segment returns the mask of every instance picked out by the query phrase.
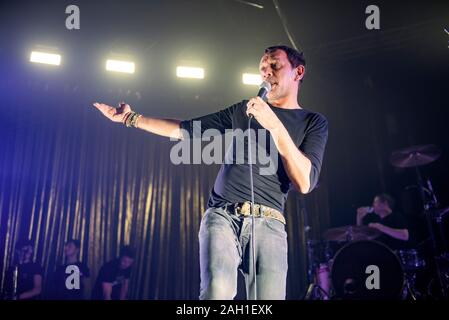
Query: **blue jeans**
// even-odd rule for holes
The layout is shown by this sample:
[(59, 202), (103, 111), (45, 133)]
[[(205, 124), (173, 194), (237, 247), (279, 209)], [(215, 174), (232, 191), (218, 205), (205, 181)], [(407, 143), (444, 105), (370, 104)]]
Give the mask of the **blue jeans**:
[[(200, 274), (201, 278), (200, 291), (200, 300), (216, 299), (223, 300), (231, 300), (236, 296), (238, 269), (243, 273), (245, 281), (247, 299), (254, 300), (251, 238), (252, 218), (239, 217), (234, 213), (225, 208), (208, 208), (202, 219), (199, 234), (200, 256)], [(255, 249), (257, 289), (257, 299), (266, 300), (281, 300), (285, 299), (288, 262), (287, 247), (287, 235), (283, 222), (270, 218), (260, 217), (255, 219)]]

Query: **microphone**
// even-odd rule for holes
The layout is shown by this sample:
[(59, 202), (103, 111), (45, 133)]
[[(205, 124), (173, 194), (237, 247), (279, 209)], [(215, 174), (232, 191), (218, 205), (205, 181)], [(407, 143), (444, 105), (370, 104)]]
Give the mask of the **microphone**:
[(271, 84), (267, 81), (263, 81), (259, 87), (259, 90), (257, 96), (263, 99), (264, 100), (266, 100), (266, 96), (271, 90)]
[[(266, 97), (267, 95), (271, 90), (271, 85), (268, 81), (264, 81), (260, 84), (259, 89), (257, 96), (266, 101)], [(249, 116), (251, 118), (254, 116), (250, 113)]]

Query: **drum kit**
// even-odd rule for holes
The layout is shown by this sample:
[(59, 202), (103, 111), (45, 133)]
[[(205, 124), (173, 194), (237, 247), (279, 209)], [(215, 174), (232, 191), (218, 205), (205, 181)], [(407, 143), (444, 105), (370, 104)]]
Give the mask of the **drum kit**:
[(444, 300), (448, 299), (449, 283), (449, 249), (446, 239), (447, 231), (441, 226), (449, 213), (449, 209), (437, 209), (438, 202), (429, 179), (424, 180), (419, 167), (430, 163), (438, 159), (441, 153), (440, 149), (433, 145), (415, 146), (393, 152), (391, 159), (392, 165), (399, 168), (414, 168), (417, 178), (423, 205), (423, 214), (427, 222), (429, 238), (426, 242), (430, 244), (427, 255), (419, 249), (393, 250), (382, 243), (376, 240), (382, 233), (376, 229), (365, 226), (345, 226), (326, 230), (322, 236), (322, 240), (316, 241), (309, 239), (310, 227), (306, 226), (306, 245), (308, 256), (308, 268), (309, 284), (305, 296), (306, 300), (353, 299), (362, 299)]

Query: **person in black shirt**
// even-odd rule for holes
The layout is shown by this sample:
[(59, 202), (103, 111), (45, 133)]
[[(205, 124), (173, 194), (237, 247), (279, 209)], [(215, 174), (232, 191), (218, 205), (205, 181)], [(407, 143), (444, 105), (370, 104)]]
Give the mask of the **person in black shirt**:
[(33, 300), (38, 299), (41, 293), (42, 287), (43, 272), (42, 267), (38, 264), (33, 262), (33, 243), (29, 240), (21, 240), (16, 245), (16, 253), (17, 255), (15, 265), (8, 270), (6, 278), (6, 296), (15, 300)]
[(376, 240), (385, 244), (393, 250), (408, 248), (409, 233), (405, 219), (399, 213), (393, 212), (395, 201), (389, 194), (380, 194), (374, 197), (372, 207), (361, 207), (357, 209), (357, 226), (367, 225), (378, 230), (382, 233), (380, 237), (376, 239)]
[[(84, 300), (85, 298), (84, 294), (86, 277), (87, 278), (91, 275), (88, 266), (84, 263), (79, 261), (80, 244), (80, 240), (71, 239), (64, 245), (65, 264), (58, 267), (54, 273), (53, 278), (50, 285), (53, 289), (51, 294), (51, 298), (57, 300)], [(73, 278), (77, 276), (77, 279)]]
[(94, 288), (92, 298), (94, 300), (127, 300), (129, 281), (132, 269), (132, 265), (134, 262), (134, 250), (128, 246), (121, 248), (120, 257), (104, 264), (100, 269)]
[[(202, 218), (199, 234), (200, 246), (200, 299), (233, 299), (236, 295), (238, 269), (244, 274), (248, 299), (285, 299), (287, 270), (287, 236), (285, 227), (284, 206), (291, 185), (303, 194), (311, 192), (317, 185), (328, 135), (328, 121), (323, 115), (304, 109), (298, 102), (298, 93), (305, 74), (305, 60), (303, 54), (288, 46), (274, 46), (265, 49), (259, 64), (260, 77), (271, 85), (266, 102), (259, 97), (241, 101), (217, 112), (189, 120), (160, 119), (139, 115), (123, 102), (116, 108), (100, 103), (93, 104), (107, 119), (153, 133), (189, 143), (198, 139), (210, 141), (232, 132), (232, 146), (226, 149), (225, 158), (210, 194), (207, 210)], [(249, 154), (253, 155), (252, 162), (255, 222), (253, 226), (250, 213), (251, 189)], [(253, 115), (249, 130), (257, 133), (249, 146), (247, 133), (249, 115)], [(255, 231), (255, 262), (251, 244), (253, 227)], [(268, 155), (270, 165), (266, 165), (260, 157), (261, 152)], [(194, 162), (197, 155), (205, 155), (193, 150)], [(247, 152), (257, 147), (259, 153)], [(258, 268), (253, 272), (254, 264)], [(255, 282), (257, 278), (257, 292)]]

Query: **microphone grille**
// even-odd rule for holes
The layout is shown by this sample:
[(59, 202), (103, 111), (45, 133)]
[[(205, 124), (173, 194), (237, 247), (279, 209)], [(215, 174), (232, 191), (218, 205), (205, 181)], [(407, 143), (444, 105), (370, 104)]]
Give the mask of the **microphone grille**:
[(262, 88), (266, 90), (268, 92), (272, 91), (271, 90), (271, 85), (268, 81), (264, 81), (260, 84), (259, 88), (262, 89)]

